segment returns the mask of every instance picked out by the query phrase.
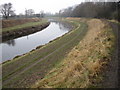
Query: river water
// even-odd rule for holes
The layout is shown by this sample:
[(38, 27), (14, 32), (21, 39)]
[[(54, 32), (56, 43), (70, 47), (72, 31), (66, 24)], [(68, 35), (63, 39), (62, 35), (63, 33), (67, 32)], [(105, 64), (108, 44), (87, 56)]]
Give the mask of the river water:
[(61, 36), (68, 32), (69, 32), (69, 31), (71, 28), (69, 24), (61, 22), (51, 22), (49, 26), (41, 31), (37, 32), (36, 33), (21, 37), (15, 39), (0, 43), (0, 47), (2, 47), (2, 58), (0, 58), (1, 59), (0, 61), (4, 62), (4, 61), (13, 59), (16, 56), (24, 54), (32, 50), (33, 49), (34, 49), (38, 46), (43, 45), (50, 42), (52, 40), (56, 39), (56, 38)]

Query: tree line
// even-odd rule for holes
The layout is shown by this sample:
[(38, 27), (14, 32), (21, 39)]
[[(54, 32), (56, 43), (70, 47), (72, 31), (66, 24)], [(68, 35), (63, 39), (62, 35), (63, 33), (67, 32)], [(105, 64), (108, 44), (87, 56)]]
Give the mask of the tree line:
[(3, 17), (7, 19), (8, 19), (9, 16), (14, 16), (15, 14), (13, 9), (11, 8), (13, 8), (11, 3), (6, 3), (0, 6), (0, 11)]
[(120, 2), (86, 2), (82, 3), (78, 5), (64, 9), (60, 10), (59, 13), (55, 14), (58, 16), (65, 17), (83, 17), (98, 18), (111, 19), (115, 19), (119, 21), (120, 21)]
[[(107, 2), (108, 0), (106, 2), (103, 0), (105, 2), (84, 2), (75, 6), (69, 7), (61, 10), (57, 13), (53, 16), (56, 16), (63, 17), (81, 17), (96, 18), (112, 19), (115, 19), (119, 21), (120, 21), (120, 1), (118, 2)], [(11, 3), (6, 3), (1, 5), (0, 6), (0, 12), (3, 18), (7, 19), (13, 17), (21, 18), (32, 17), (39, 17), (52, 16), (54, 15), (51, 14), (49, 13), (44, 13), (44, 11), (40, 11), (40, 13), (35, 14), (34, 10), (32, 9), (25, 9), (25, 14), (19, 13), (21, 14), (17, 15), (15, 14), (15, 10), (13, 10), (13, 7)]]
[(13, 6), (12, 3), (7, 3), (0, 5), (0, 15), (1, 15), (3, 19), (14, 18), (26, 18), (30, 17), (28, 18), (33, 17), (38, 17), (43, 18), (45, 15), (44, 11), (41, 10), (40, 13), (35, 14), (35, 11), (32, 9), (25, 9), (25, 14), (20, 13), (19, 15), (16, 15), (15, 10), (13, 10)]

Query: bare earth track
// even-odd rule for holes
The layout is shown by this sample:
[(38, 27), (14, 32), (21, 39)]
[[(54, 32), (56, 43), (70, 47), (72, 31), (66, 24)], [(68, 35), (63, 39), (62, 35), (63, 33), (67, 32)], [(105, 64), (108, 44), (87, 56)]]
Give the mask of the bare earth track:
[[(103, 75), (104, 79), (101, 83), (100, 87), (109, 88), (120, 88), (120, 30), (119, 32), (120, 28), (120, 25), (116, 23), (110, 22), (106, 22), (108, 23), (109, 23), (109, 24), (113, 30), (114, 33), (116, 37), (116, 42), (115, 49), (113, 53), (111, 61), (108, 63), (105, 69), (105, 73)], [(107, 21), (102, 20), (105, 22)]]

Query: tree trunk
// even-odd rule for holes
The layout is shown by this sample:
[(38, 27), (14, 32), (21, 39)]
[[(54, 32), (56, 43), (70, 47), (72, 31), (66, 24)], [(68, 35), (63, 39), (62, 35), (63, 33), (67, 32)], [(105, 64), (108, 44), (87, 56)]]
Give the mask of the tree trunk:
[(8, 19), (8, 16), (5, 16), (5, 19)]

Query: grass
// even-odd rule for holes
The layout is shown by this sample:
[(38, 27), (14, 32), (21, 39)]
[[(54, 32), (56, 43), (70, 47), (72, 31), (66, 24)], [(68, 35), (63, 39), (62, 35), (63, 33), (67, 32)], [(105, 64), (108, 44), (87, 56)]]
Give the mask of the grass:
[[(73, 30), (61, 37), (46, 45), (32, 52), (26, 54), (20, 57), (16, 58), (15, 59), (8, 62), (4, 64), (3, 64), (3, 87), (27, 87), (31, 85), (36, 82), (36, 80), (40, 79), (42, 77), (50, 70), (57, 64), (55, 63), (60, 63), (67, 54), (73, 47), (77, 45), (80, 40), (82, 40), (83, 37), (86, 33), (87, 29), (87, 25), (85, 23), (81, 22), (78, 22), (73, 20), (72, 21), (71, 23), (75, 26)], [(20, 74), (19, 73), (23, 71), (26, 68), (35, 63), (35, 62), (38, 62), (37, 64), (33, 67), (25, 71), (24, 73)], [(45, 59), (41, 61), (39, 60), (42, 58), (44, 58)], [(8, 79), (12, 78), (10, 77), (13, 77), (12, 81)], [(46, 56), (48, 55), (49, 55), (49, 56), (45, 58), (44, 57)], [(66, 20), (69, 22), (72, 20)], [(53, 52), (55, 52), (52, 54), (50, 54)], [(6, 80), (6, 83), (4, 83), (5, 82)], [(38, 61), (40, 61), (39, 63)]]
[[(99, 74), (104, 66), (105, 65), (107, 64), (110, 59), (112, 52), (114, 49), (115, 36), (114, 35), (111, 28), (108, 25), (97, 19), (92, 19), (87, 22), (88, 26), (88, 31), (86, 35), (83, 40), (80, 41), (79, 44), (74, 47), (61, 62), (56, 64), (53, 69), (49, 71), (45, 77), (41, 80), (38, 80), (35, 85), (34, 83), (32, 86), (32, 88), (82, 88), (97, 87), (95, 83), (101, 81), (102, 79), (102, 78)], [(97, 27), (94, 27), (95, 26)]]
[(31, 22), (19, 25), (14, 26), (12, 27), (4, 28), (3, 27), (2, 32), (12, 31), (17, 30), (24, 28), (30, 27), (34, 26), (41, 25), (47, 22), (46, 20), (41, 20), (43, 21), (35, 22)]
[(120, 22), (116, 20), (107, 20), (114, 23), (120, 24)]
[[(75, 18), (77, 19), (72, 18), (68, 18), (64, 20), (71, 23), (74, 25), (74, 29), (68, 33), (45, 45), (40, 48), (37, 49), (24, 55), (7, 62), (3, 64), (3, 87), (11, 88), (15, 87), (20, 88), (30, 87), (35, 88), (80, 88), (97, 87), (95, 83), (101, 81), (103, 77), (99, 76), (101, 72), (103, 67), (107, 64), (114, 49), (115, 36), (114, 35), (111, 28), (110, 28), (108, 24), (102, 22), (101, 20), (97, 19), (87, 19)], [(34, 66), (24, 71), (25, 69), (36, 62)], [(25, 71), (22, 73), (20, 72)]]

